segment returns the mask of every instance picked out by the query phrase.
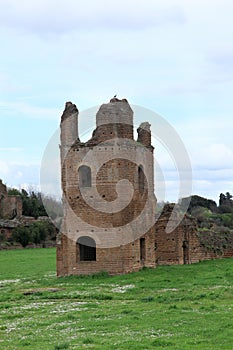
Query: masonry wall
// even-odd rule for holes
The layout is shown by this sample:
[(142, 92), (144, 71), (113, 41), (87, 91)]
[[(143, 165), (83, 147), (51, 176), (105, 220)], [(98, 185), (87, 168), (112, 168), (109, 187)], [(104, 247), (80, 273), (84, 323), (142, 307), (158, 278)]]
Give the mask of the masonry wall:
[[(61, 234), (58, 240), (57, 249), (57, 272), (58, 276), (73, 274), (87, 274), (102, 271), (106, 271), (111, 274), (120, 274), (138, 270), (144, 266), (155, 267), (154, 228), (150, 223), (153, 219), (156, 201), (154, 194), (153, 149), (151, 145), (147, 148), (140, 142), (133, 141), (133, 113), (126, 100), (118, 103), (110, 103), (101, 106), (97, 116), (96, 128), (91, 139), (84, 144), (77, 139), (66, 153), (61, 164), (64, 216)], [(88, 236), (96, 242), (96, 261), (80, 261), (77, 240), (84, 236)], [(84, 187), (80, 186), (81, 179), (79, 171), (81, 166), (89, 166), (91, 173), (91, 186)], [(61, 148), (66, 146), (61, 139)], [(139, 163), (142, 170), (139, 177)], [(143, 212), (143, 219), (139, 218)], [(139, 181), (140, 175), (143, 180)]]
[[(96, 164), (91, 163), (91, 169), (93, 174), (97, 171), (96, 178), (96, 183), (93, 178), (92, 188), (83, 188), (81, 193), (78, 183), (78, 166), (82, 166), (83, 153), (87, 152), (87, 148), (75, 148), (70, 151), (66, 158), (62, 172), (63, 186), (66, 200), (64, 200), (65, 214), (64, 232), (70, 239), (64, 241), (61, 248), (62, 254), (68, 262), (68, 267), (66, 273), (63, 269), (58, 268), (58, 275), (80, 273), (80, 274), (89, 273), (106, 270), (111, 274), (125, 273), (137, 270), (144, 266), (155, 266), (154, 239), (154, 227), (150, 228), (144, 235), (143, 226), (140, 231), (135, 235), (131, 222), (137, 219), (142, 211), (147, 201), (150, 203), (147, 215), (152, 218), (155, 208), (155, 200), (154, 195), (148, 195), (148, 188), (151, 184), (145, 183), (144, 193), (140, 193), (138, 181), (138, 167), (132, 162), (122, 159), (115, 159), (104, 164), (97, 172), (98, 166), (98, 158), (106, 157), (107, 153), (115, 152), (111, 145), (105, 144), (95, 149), (93, 159), (96, 159)], [(81, 262), (77, 260), (76, 243), (79, 237), (86, 235), (92, 237), (97, 243), (97, 255), (96, 262)], [(116, 189), (118, 180), (128, 179), (134, 185), (132, 201), (127, 205), (129, 192), (126, 188), (120, 195), (120, 199), (121, 205), (124, 209), (114, 212), (107, 213), (100, 210), (97, 206), (104, 201), (109, 208), (112, 202), (117, 200), (118, 196)], [(146, 254), (145, 258), (142, 262), (139, 257), (139, 241), (144, 237), (146, 241)], [(101, 235), (101, 248), (98, 248), (98, 242)], [(152, 161), (145, 158), (145, 166)], [(139, 152), (143, 152), (143, 148), (140, 147)], [(98, 189), (98, 196), (94, 193)], [(117, 228), (117, 232), (111, 229)], [(144, 225), (145, 221), (140, 223)], [(102, 248), (106, 245), (106, 249)]]
[(0, 218), (8, 219), (11, 218), (22, 215), (22, 200), (20, 196), (14, 196), (8, 195), (6, 186), (2, 183), (2, 180), (0, 180)]
[(193, 262), (198, 262), (206, 260), (220, 259), (225, 258), (232, 258), (233, 256), (233, 250), (232, 248), (228, 248), (224, 249), (223, 250), (220, 254), (220, 252), (216, 252), (212, 250), (202, 246), (200, 246), (193, 260)]
[(1, 242), (9, 239), (12, 237), (12, 233), (14, 228), (18, 226), (17, 225), (15, 226), (10, 224), (10, 222), (7, 226), (7, 224), (5, 225), (1, 225), (0, 223), (0, 235), (1, 239), (0, 240)]
[[(197, 254), (200, 250), (200, 245), (199, 240), (197, 234), (197, 227), (195, 219), (187, 215), (185, 215), (182, 219), (179, 213), (174, 211), (174, 204), (170, 204), (165, 206), (155, 225), (156, 258), (157, 264), (161, 265), (184, 264), (188, 264), (193, 263), (197, 261)], [(173, 225), (174, 229), (170, 232), (169, 227), (170, 229)]]
[[(156, 262), (159, 265), (164, 265), (187, 264), (196, 263), (205, 260), (209, 260), (223, 258), (229, 258), (233, 257), (233, 249), (225, 249), (220, 253), (216, 252), (201, 245), (199, 240), (196, 219), (186, 214), (182, 220), (178, 212), (174, 212), (173, 220), (170, 219), (174, 208), (174, 204), (167, 204), (164, 208), (155, 225)], [(167, 230), (173, 223), (176, 227), (171, 232), (167, 232)]]
[(79, 255), (78, 246), (73, 239), (69, 239), (66, 235), (62, 235), (61, 240), (57, 246), (57, 266), (58, 276), (81, 274), (92, 274), (97, 272), (106, 271), (111, 275), (122, 274), (140, 270), (143, 266), (154, 267), (155, 256), (154, 255), (154, 232), (152, 231), (143, 236), (147, 236), (146, 245), (146, 255), (145, 260), (140, 259), (140, 239), (119, 247), (109, 248), (97, 248), (96, 253), (96, 261), (79, 261)]

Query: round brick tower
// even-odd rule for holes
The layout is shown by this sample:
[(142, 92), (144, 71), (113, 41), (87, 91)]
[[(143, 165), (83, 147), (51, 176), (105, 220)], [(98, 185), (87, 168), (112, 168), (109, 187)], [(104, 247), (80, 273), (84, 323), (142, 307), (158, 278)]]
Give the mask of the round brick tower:
[(79, 142), (76, 122), (78, 113), (76, 106), (70, 103), (66, 107), (61, 119), (61, 159), (62, 181), (64, 216), (60, 239), (57, 245), (57, 272), (58, 276), (74, 274), (90, 274), (105, 270), (110, 274), (119, 274), (137, 270), (145, 266), (155, 267), (154, 216), (156, 201), (154, 193), (154, 167), (149, 124), (144, 122), (139, 128), (137, 142), (133, 137), (133, 112), (127, 101), (114, 98), (108, 103), (101, 106), (96, 116), (96, 128), (91, 139), (85, 143)]

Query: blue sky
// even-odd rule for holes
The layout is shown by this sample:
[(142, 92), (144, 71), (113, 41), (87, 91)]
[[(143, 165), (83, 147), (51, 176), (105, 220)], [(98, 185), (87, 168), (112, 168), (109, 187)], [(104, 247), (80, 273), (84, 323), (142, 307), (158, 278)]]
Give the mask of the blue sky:
[[(0, 67), (0, 109), (1, 127), (0, 150), (0, 177), (9, 186), (38, 186), (41, 160), (46, 146), (51, 136), (58, 127), (65, 102), (70, 100), (76, 104), (81, 111), (106, 102), (115, 94), (127, 98), (131, 104), (145, 107), (163, 116), (181, 137), (191, 160), (193, 175), (193, 193), (217, 200), (220, 192), (233, 191), (233, 141), (232, 137), (233, 93), (233, 2), (229, 0), (204, 0), (200, 1), (164, 0), (140, 0), (96, 1), (54, 0), (26, 1), (0, 0), (0, 36), (1, 44)], [(174, 173), (174, 168), (164, 155), (159, 144), (155, 144), (155, 155), (166, 179), (166, 200), (177, 200), (177, 178)], [(82, 122), (85, 130), (85, 118)]]

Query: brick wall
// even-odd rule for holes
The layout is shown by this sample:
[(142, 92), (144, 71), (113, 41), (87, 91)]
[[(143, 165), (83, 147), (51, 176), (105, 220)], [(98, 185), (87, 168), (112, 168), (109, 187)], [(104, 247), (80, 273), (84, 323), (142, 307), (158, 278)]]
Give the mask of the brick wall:
[(174, 222), (170, 221), (170, 225), (173, 224), (177, 225), (177, 221), (180, 224), (171, 232), (167, 233), (168, 223), (171, 218), (171, 214), (174, 208), (174, 204), (165, 205), (165, 206), (155, 225), (156, 263), (162, 265), (185, 264), (189, 264), (207, 260), (233, 257), (233, 249), (224, 249), (222, 253), (218, 253), (204, 247), (200, 243), (197, 231), (197, 226), (195, 218), (193, 218), (186, 214), (182, 220), (180, 219), (180, 215), (177, 211), (173, 217)]
[(2, 180), (0, 180), (0, 218), (8, 219), (13, 217), (22, 215), (22, 201), (20, 196), (8, 196), (7, 190), (6, 186), (2, 183)]
[(143, 266), (154, 267), (155, 256), (154, 251), (154, 233), (152, 228), (151, 232), (146, 233), (143, 237), (146, 237), (146, 255), (144, 260), (141, 259), (140, 254), (140, 239), (134, 241), (126, 245), (112, 248), (96, 248), (96, 261), (79, 261), (79, 251), (78, 246), (74, 240), (69, 238), (67, 235), (62, 234), (61, 239), (57, 245), (57, 275), (60, 276), (75, 274), (91, 274), (104, 271), (108, 272), (111, 275), (122, 274), (140, 270)]
[[(116, 101), (102, 105), (96, 116), (97, 127), (91, 139), (84, 144), (77, 139), (67, 153), (61, 164), (64, 214), (64, 218), (61, 233), (58, 240), (57, 249), (57, 272), (58, 276), (73, 274), (87, 274), (102, 271), (106, 271), (112, 274), (119, 274), (137, 270), (145, 266), (155, 266), (154, 233), (153, 219), (156, 201), (154, 194), (153, 153), (153, 148), (148, 149), (133, 139), (133, 113), (127, 101)], [(78, 239), (85, 236), (92, 238), (96, 244), (96, 261), (80, 261)], [(81, 181), (80, 166), (89, 166), (91, 174), (91, 185), (86, 187), (80, 185)], [(61, 139), (61, 153), (66, 144), (66, 137)], [(65, 133), (63, 123), (64, 115), (61, 124), (61, 136)], [(139, 166), (141, 170), (141, 185), (139, 185)], [(69, 118), (64, 118), (67, 122), (65, 128), (67, 128)]]

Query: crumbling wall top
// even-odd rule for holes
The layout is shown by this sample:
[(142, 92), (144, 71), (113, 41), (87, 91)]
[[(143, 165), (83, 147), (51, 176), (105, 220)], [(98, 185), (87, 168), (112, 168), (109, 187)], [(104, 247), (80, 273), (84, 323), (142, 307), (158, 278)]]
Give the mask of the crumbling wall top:
[(76, 105), (69, 101), (70, 102), (66, 102), (65, 107), (65, 108), (61, 117), (61, 121), (65, 120), (67, 118), (72, 115), (76, 113), (80, 113), (79, 112), (76, 106)]
[(145, 122), (141, 123), (137, 130), (138, 135), (138, 139), (137, 141), (141, 143), (145, 146), (149, 148), (153, 151), (153, 146), (151, 144), (151, 133), (150, 126), (151, 126), (148, 122)]
[(0, 195), (4, 195), (2, 196), (7, 195), (7, 189), (6, 184), (5, 186), (0, 178)]
[(123, 102), (124, 102), (128, 103), (127, 99), (123, 98), (124, 99), (118, 99), (116, 96), (116, 94), (111, 100), (110, 98), (110, 103)]
[(99, 110), (96, 115), (96, 125), (97, 127), (101, 125), (108, 124), (125, 124), (133, 126), (133, 111), (130, 106), (127, 100), (125, 99), (120, 100), (115, 97), (108, 102), (110, 103), (102, 104)]

